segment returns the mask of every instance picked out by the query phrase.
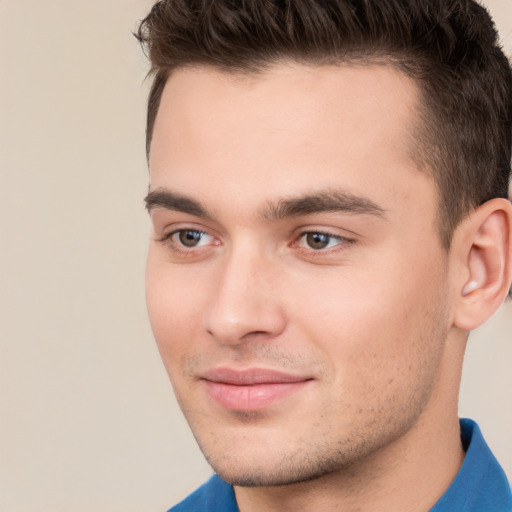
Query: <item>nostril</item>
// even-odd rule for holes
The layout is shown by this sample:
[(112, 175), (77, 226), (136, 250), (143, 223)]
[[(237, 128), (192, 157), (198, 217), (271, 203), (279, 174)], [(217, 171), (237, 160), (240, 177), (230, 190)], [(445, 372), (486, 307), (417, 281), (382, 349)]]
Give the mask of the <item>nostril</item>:
[(206, 331), (211, 338), (222, 345), (235, 345), (247, 343), (253, 341), (270, 339), (274, 338), (282, 332), (283, 328), (282, 327), (278, 329), (260, 330), (253, 330), (247, 329), (245, 332), (239, 329), (235, 330), (217, 329), (207, 329)]
[(269, 333), (265, 331), (253, 331), (244, 335), (244, 338), (256, 336), (268, 335)]

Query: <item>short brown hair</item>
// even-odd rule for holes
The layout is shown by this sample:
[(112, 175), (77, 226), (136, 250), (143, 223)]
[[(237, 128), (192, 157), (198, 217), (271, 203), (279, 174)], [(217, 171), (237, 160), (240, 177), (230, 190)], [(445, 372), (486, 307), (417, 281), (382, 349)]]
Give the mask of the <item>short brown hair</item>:
[(419, 166), (431, 169), (440, 191), (440, 228), (442, 243), (449, 248), (453, 230), (468, 212), (494, 197), (508, 197), (510, 174), (512, 124), (512, 74), (509, 62), (499, 46), (497, 32), (487, 11), (474, 0), (161, 0), (154, 5), (150, 13), (141, 23), (136, 35), (149, 56), (154, 79), (148, 102), (146, 149), (149, 156), (153, 127), (165, 83), (173, 70), (184, 66), (207, 65), (232, 73), (257, 73), (272, 64), (287, 59), (311, 65), (335, 64), (346, 62), (383, 62), (398, 68), (418, 82), (422, 96), (420, 108), (421, 122), (414, 136), (414, 157)]

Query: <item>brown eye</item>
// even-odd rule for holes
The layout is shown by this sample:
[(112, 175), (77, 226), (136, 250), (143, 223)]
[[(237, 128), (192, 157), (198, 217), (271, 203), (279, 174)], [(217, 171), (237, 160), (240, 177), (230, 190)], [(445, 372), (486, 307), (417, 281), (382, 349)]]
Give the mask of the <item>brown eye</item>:
[(201, 241), (205, 234), (204, 232), (193, 230), (181, 230), (176, 233), (179, 243), (185, 247), (192, 248), (200, 245)]
[(305, 241), (308, 246), (313, 249), (318, 250), (328, 247), (333, 237), (327, 234), (323, 233), (307, 233), (305, 236)]

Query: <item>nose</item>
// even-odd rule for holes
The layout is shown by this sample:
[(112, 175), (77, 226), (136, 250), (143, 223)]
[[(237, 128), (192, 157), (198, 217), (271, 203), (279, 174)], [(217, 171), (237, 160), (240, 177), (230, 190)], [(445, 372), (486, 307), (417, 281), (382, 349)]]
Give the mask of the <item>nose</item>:
[(279, 285), (280, 279), (279, 272), (269, 261), (265, 261), (260, 255), (246, 251), (231, 254), (224, 263), (222, 270), (215, 282), (211, 300), (205, 318), (205, 327), (207, 331), (218, 343), (226, 345), (234, 345), (246, 342), (251, 339), (270, 339), (276, 337), (284, 331), (286, 324), (286, 319), (279, 291)]

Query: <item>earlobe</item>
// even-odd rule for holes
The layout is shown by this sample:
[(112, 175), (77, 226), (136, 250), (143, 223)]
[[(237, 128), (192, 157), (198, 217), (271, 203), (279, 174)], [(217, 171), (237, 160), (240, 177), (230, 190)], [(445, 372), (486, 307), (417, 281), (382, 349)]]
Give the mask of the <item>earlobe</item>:
[(508, 293), (512, 277), (512, 205), (507, 199), (494, 199), (485, 203), (469, 216), (459, 227), (462, 232), (458, 238), (458, 242), (461, 246), (460, 261), (463, 271), (459, 274), (464, 277), (458, 286), (460, 290), (456, 306), (454, 324), (461, 329), (469, 331), (478, 327), (494, 314), (504, 301)]

